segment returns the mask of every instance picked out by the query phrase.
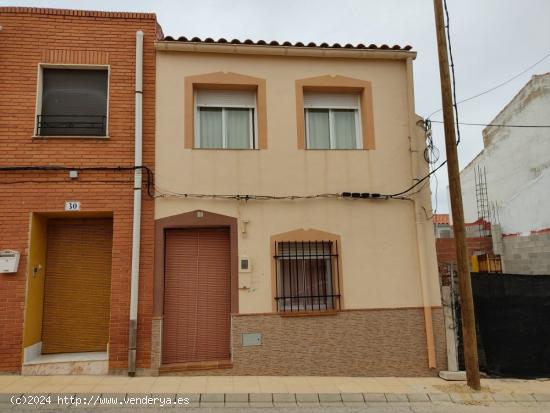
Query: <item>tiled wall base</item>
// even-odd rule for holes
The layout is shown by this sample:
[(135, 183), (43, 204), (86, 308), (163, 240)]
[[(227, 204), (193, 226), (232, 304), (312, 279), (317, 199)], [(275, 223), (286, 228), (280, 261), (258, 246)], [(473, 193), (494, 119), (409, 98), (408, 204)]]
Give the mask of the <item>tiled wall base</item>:
[[(208, 370), (188, 371), (169, 374), (188, 375), (290, 375), (355, 376), (436, 376), (440, 370), (446, 369), (446, 351), (442, 308), (432, 308), (436, 353), (436, 369), (429, 369), (423, 308), (413, 308), (362, 310), (347, 310), (328, 316), (286, 317), (275, 314), (245, 315), (232, 315), (232, 354), (233, 368)], [(262, 344), (257, 346), (242, 346), (242, 333), (262, 333)], [(155, 334), (160, 334), (162, 328), (153, 328), (153, 342), (161, 343), (158, 336), (155, 340)]]

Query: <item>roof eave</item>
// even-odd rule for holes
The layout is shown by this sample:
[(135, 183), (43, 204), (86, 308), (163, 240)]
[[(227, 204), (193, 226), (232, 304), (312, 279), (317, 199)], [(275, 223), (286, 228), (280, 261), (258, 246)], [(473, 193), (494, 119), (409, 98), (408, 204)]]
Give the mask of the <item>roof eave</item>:
[(251, 55), (264, 55), (298, 57), (315, 57), (338, 58), (375, 59), (403, 60), (416, 58), (417, 53), (409, 50), (373, 49), (357, 49), (321, 47), (276, 46), (270, 45), (229, 44), (194, 42), (185, 42), (169, 40), (161, 40), (156, 42), (157, 51), (193, 52), (200, 53), (217, 53)]

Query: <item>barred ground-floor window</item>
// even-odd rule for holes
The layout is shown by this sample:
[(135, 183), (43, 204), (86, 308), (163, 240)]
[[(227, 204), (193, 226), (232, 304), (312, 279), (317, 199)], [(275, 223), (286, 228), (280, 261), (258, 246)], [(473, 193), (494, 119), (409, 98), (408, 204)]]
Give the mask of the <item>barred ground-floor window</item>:
[(276, 297), (277, 311), (285, 312), (319, 311), (336, 310), (340, 308), (340, 290), (338, 241), (333, 241), (302, 241), (275, 241), (275, 256), (274, 254), (276, 273)]

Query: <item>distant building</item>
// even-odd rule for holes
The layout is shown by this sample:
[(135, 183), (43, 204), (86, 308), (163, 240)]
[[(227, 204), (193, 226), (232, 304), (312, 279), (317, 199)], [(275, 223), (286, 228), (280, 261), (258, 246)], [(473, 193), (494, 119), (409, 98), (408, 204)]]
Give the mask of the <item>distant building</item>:
[(481, 218), (490, 221), (492, 225), (494, 252), (502, 256), (505, 273), (550, 274), (550, 190), (550, 128), (524, 127), (518, 128), (497, 126), (501, 125), (550, 125), (550, 72), (542, 75), (535, 75), (490, 123), (496, 126), (488, 126), (483, 131), (484, 148), (476, 157), (461, 173), (462, 194), (466, 222), (474, 222)]
[(453, 233), (452, 228), (450, 224), (449, 214), (434, 214), (433, 217), (434, 229), (434, 233), (436, 238), (453, 238)]

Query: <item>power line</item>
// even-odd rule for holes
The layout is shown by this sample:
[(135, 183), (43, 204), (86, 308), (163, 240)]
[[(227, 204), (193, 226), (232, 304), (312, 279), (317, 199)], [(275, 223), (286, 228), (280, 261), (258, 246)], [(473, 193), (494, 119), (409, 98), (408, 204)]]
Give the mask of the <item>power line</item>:
[[(460, 122), (461, 125), (472, 126), (497, 127), (518, 128), (550, 128), (550, 125), (522, 125), (500, 124), (492, 124), (476, 123), (464, 122)], [(445, 122), (441, 121), (431, 120), (431, 122), (435, 123), (439, 123), (441, 124)]]
[[(146, 172), (146, 177), (145, 182), (147, 190), (147, 193), (150, 198), (154, 198), (154, 195), (152, 191), (154, 184), (154, 173), (150, 168), (144, 165), (142, 166), (94, 166), (88, 167), (76, 166), (72, 167), (57, 165), (42, 165), (40, 166), (4, 166), (0, 167), (0, 172), (29, 172), (34, 171), (57, 172), (70, 171), (74, 170), (80, 172), (84, 171), (91, 172), (127, 172), (141, 170)], [(19, 181), (4, 182), (7, 184), (25, 183), (23, 179)], [(94, 180), (96, 181), (85, 181), (88, 182), (104, 182), (102, 181)], [(46, 184), (49, 181), (42, 181)], [(32, 179), (28, 182), (31, 183)]]
[(427, 174), (427, 175), (420, 179), (414, 184), (405, 190), (398, 193), (387, 195), (387, 197), (391, 198), (395, 198), (405, 194), (413, 189), (419, 185), (427, 179), (436, 172), (447, 163), (447, 160), (445, 160), (437, 167)]
[(452, 79), (452, 95), (453, 105), (455, 116), (455, 125), (457, 133), (457, 140), (456, 145), (460, 144), (461, 139), (459, 123), (458, 109), (458, 105), (456, 97), (456, 85), (455, 68), (453, 55), (452, 51), (452, 47), (450, 31), (450, 25), (448, 9), (446, 0), (443, 1), (444, 6), (444, 10), (446, 18), (446, 26), (445, 24), (446, 31), (449, 54), (450, 60), (450, 64)]
[[(497, 85), (479, 93), (464, 99), (457, 101), (456, 104), (461, 104), (479, 97), (489, 93), (511, 82), (541, 63), (549, 57), (550, 57), (550, 52), (533, 64), (519, 73), (508, 79), (498, 84)], [(441, 111), (443, 109), (439, 108), (426, 117), (428, 119), (435, 114)]]
[[(446, 0), (443, 0), (444, 10), (446, 18), (445, 28), (449, 52), (451, 73), (452, 75), (452, 97), (455, 116), (455, 124), (457, 135), (457, 140), (456, 145), (460, 144), (460, 124), (458, 114), (458, 103), (456, 99), (456, 87), (454, 61), (452, 51), (450, 30), (449, 19), (449, 15)], [(405, 190), (395, 194), (387, 195), (391, 198), (394, 197), (398, 197), (408, 193), (434, 174), (447, 163), (447, 159), (438, 166), (429, 172), (429, 173)], [(425, 132), (427, 133), (429, 150), (433, 155), (435, 152), (435, 147), (431, 135), (431, 125), (430, 114), (424, 122), (425, 126)], [(409, 195), (413, 195), (421, 191), (423, 188), (422, 186), (420, 189)], [(428, 162), (430, 166), (438, 160)]]

